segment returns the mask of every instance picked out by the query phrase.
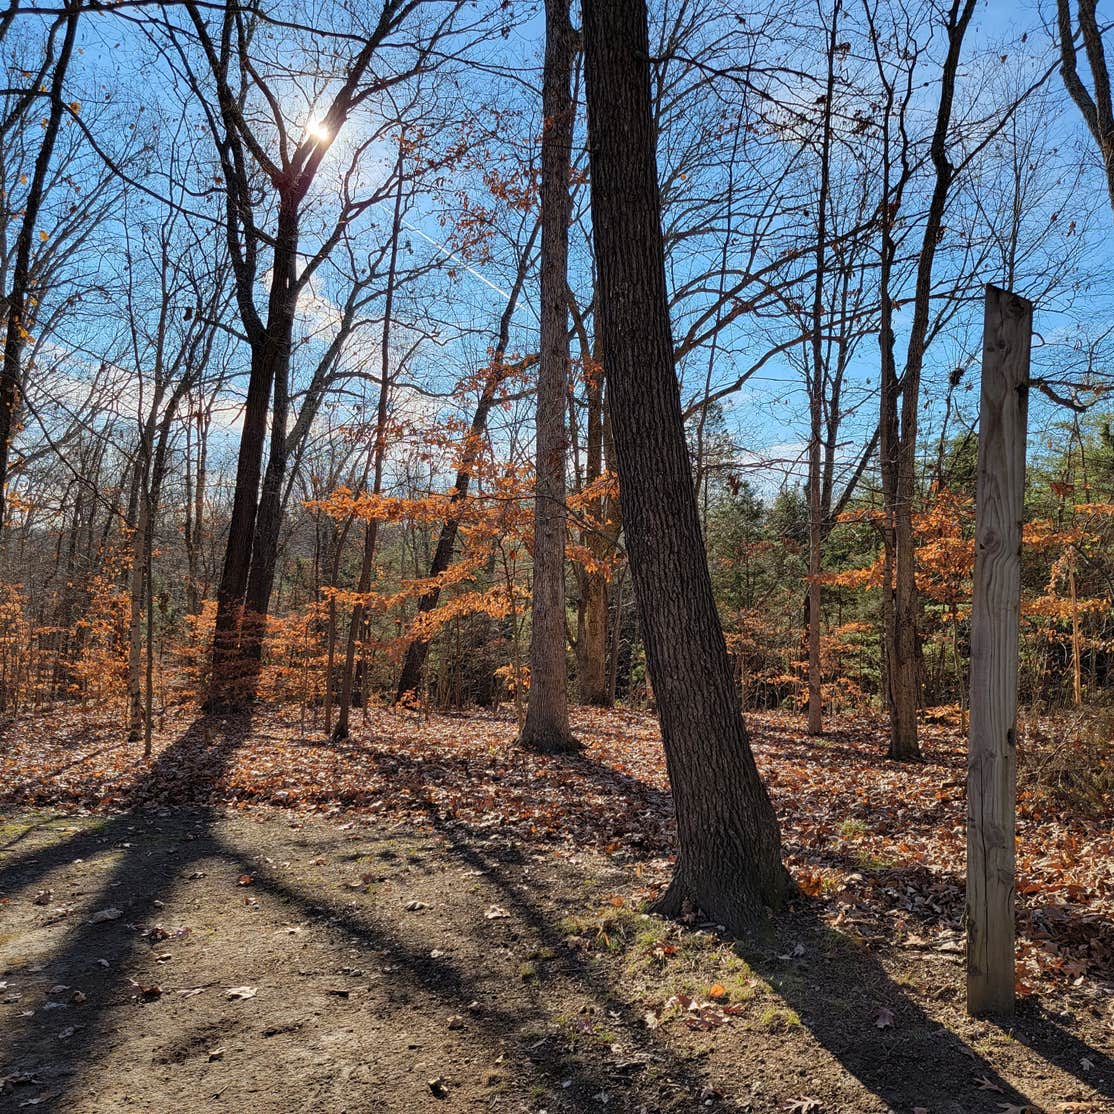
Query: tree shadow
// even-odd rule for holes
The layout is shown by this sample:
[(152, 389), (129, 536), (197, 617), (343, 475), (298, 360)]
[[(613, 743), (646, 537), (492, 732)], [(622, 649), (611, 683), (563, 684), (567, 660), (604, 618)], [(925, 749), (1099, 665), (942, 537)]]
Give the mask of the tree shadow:
[[(965, 902), (965, 878), (957, 871), (915, 863), (871, 866), (866, 860), (870, 857), (830, 845), (808, 848), (804, 853), (809, 861), (846, 874), (859, 873), (887, 898), (891, 909), (900, 908), (900, 912), (922, 930), (952, 927), (958, 931), (962, 924)], [(1108, 918), (1079, 908), (1054, 894), (1047, 901), (1035, 893), (1019, 895), (1016, 914), (1018, 937), (1037, 945), (1050, 944), (1062, 955), (1114, 956), (1114, 924)], [(872, 901), (876, 912), (885, 912), (885, 906), (880, 907), (876, 893)], [(1100, 972), (1109, 976), (1108, 966)]]
[(1018, 1106), (1031, 1106), (1033, 1100), (1017, 1092), (988, 1061), (956, 1033), (940, 1025), (890, 976), (877, 958), (859, 944), (825, 924), (812, 910), (797, 906), (781, 917), (777, 925), (780, 943), (772, 948), (744, 940), (735, 945), (738, 953), (792, 1009), (809, 1032), (846, 1071), (895, 1110), (907, 1111), (919, 1106), (932, 1110), (997, 1111), (1006, 1097)]
[(1110, 1053), (1089, 1045), (1064, 1028), (1059, 1017), (1038, 1001), (1022, 1002), (1017, 1018), (1008, 1023), (995, 1022), (1004, 1034), (1029, 1048), (1042, 1058), (1078, 1080), (1087, 1088), (1092, 1088), (1109, 1100), (1114, 1100), (1114, 1058)]
[[(111, 852), (120, 857), (104, 876), (88, 908), (121, 907), (117, 919), (95, 923), (95, 917), (73, 925), (47, 959), (17, 974), (42, 972), (41, 984), (83, 985), (90, 993), (79, 1007), (39, 1011), (0, 1038), (0, 1074), (22, 1073), (51, 1089), (50, 1100), (72, 1103), (80, 1088), (82, 1071), (109, 1054), (118, 1022), (111, 1014), (117, 1006), (142, 1000), (151, 991), (131, 977), (144, 944), (143, 923), (157, 917), (161, 901), (195, 861), (218, 858), (254, 876), (254, 894), (267, 894), (315, 919), (323, 918), (362, 950), (389, 954), (395, 979), (465, 1015), (481, 991), (476, 978), (445, 957), (430, 955), (395, 931), (290, 883), (213, 832), (214, 815), (204, 808), (187, 812), (149, 808), (180, 792), (186, 803), (205, 803), (244, 733), (246, 723), (201, 719), (162, 753), (129, 795), (130, 810), (58, 844), (27, 852), (0, 868), (0, 893), (25, 890), (61, 866)], [(503, 874), (504, 859), (520, 864), (521, 856), (479, 852), (459, 830), (449, 832), (450, 855), (482, 872), (497, 899), (510, 908), (515, 920), (558, 957), (562, 975), (575, 980), (582, 993), (595, 999), (593, 1014), (611, 1024), (619, 1021), (636, 1033), (643, 1027), (629, 1005), (611, 993), (584, 961), (568, 952), (558, 927)], [(602, 1093), (612, 1096), (612, 1109), (629, 1110), (621, 1091), (628, 1081), (605, 1067), (600, 1057), (570, 1055), (557, 1037), (548, 1035), (513, 1054), (544, 1074), (555, 1096), (573, 1102), (576, 1111)], [(513, 998), (490, 1000), (472, 1020), (496, 1055), (508, 1039), (534, 1037), (539, 1023), (556, 1032), (561, 1028), (539, 995), (529, 1002), (523, 994), (517, 1007)], [(697, 1096), (706, 1082), (663, 1044), (653, 1040), (653, 1056), (679, 1090)], [(743, 1108), (730, 1101), (719, 1104), (720, 1110), (742, 1114)], [(488, 929), (480, 915), (476, 933), (481, 942)], [(126, 1024), (136, 1025), (134, 1012), (128, 1012)], [(642, 1061), (624, 1069), (641, 1070)], [(153, 830), (158, 847), (147, 837)]]
[[(482, 990), (480, 972), (468, 974), (449, 957), (431, 955), (388, 927), (293, 886), (266, 869), (257, 869), (255, 887), (310, 917), (323, 917), (350, 943), (369, 953), (385, 953), (391, 968), (391, 977), (413, 994), (438, 1000), (444, 1008), (467, 1016), (469, 1026), (481, 1033), (490, 1048), (508, 1056), (506, 1042), (518, 1041), (518, 1051), (509, 1055), (521, 1062), (527, 1060), (544, 1075), (563, 1109), (577, 1111), (598, 1105), (600, 1093), (607, 1095), (608, 1109), (636, 1111), (648, 1108), (618, 1089), (631, 1086), (624, 1074), (654, 1063), (660, 1066), (674, 1087), (692, 1097), (691, 1109), (697, 1109), (708, 1082), (662, 1041), (649, 1034), (635, 1010), (614, 992), (601, 975), (566, 947), (560, 930), (528, 896), (522, 887), (510, 883), (495, 860), (463, 842), (450, 840), (451, 853), (474, 868), (482, 870), (499, 902), (507, 908), (518, 927), (528, 929), (535, 941), (555, 952), (554, 969), (545, 974), (542, 987), (531, 1002), (525, 994), (493, 997)], [(561, 1022), (545, 1004), (544, 984), (560, 977), (574, 981), (580, 993), (594, 1001), (590, 1015), (606, 1025), (621, 1028), (641, 1043), (641, 1055), (608, 1068), (602, 1056), (570, 1051)], [(715, 1105), (729, 1114), (743, 1114), (747, 1108), (728, 1098)], [(406, 995), (395, 1010), (405, 1016), (414, 1006)], [(480, 915), (477, 937), (490, 946)], [(517, 997), (525, 1003), (517, 1008), (509, 1004)], [(242, 857), (241, 866), (250, 867), (250, 860)], [(236, 853), (225, 845), (225, 854)], [(385, 1017), (381, 1006), (376, 1016)]]
[[(572, 755), (529, 755), (510, 745), (488, 755), (488, 764), (478, 763), (472, 755), (451, 752), (409, 753), (393, 745), (380, 746), (374, 739), (352, 737), (340, 742), (322, 738), (295, 739), (293, 744), (308, 750), (325, 749), (355, 763), (363, 763), (389, 787), (410, 787), (419, 811), (440, 822), (452, 818), (429, 796), (429, 790), (444, 790), (451, 794), (464, 786), (472, 790), (520, 790), (542, 805), (548, 792), (561, 795), (560, 824), (555, 827), (555, 839), (572, 833), (585, 842), (603, 846), (618, 840), (645, 853), (670, 853), (674, 842), (672, 793), (583, 753)], [(461, 818), (462, 825), (478, 832), (487, 820), (471, 823)], [(520, 822), (512, 816), (505, 821), (510, 827)], [(366, 804), (364, 797), (347, 803)], [(491, 807), (498, 811), (497, 797)], [(526, 762), (534, 763), (526, 773)]]
[[(118, 921), (75, 924), (52, 954), (43, 983), (96, 979), (97, 992), (80, 1008), (46, 1018), (38, 1011), (20, 1029), (0, 1036), (0, 1058), (5, 1070), (41, 1072), (44, 1082), (72, 1099), (83, 1067), (103, 1056), (114, 1027), (111, 1008), (144, 995), (129, 979), (144, 937), (133, 927), (156, 915), (158, 903), (192, 862), (211, 857), (238, 863), (260, 891), (331, 922), (363, 951), (387, 951), (409, 988), (464, 1013), (479, 994), (477, 977), (448, 958), (432, 956), (391, 928), (289, 883), (213, 832), (214, 814), (207, 810), (251, 720), (204, 717), (162, 752), (127, 794), (127, 812), (48, 848), (23, 850), (0, 864), (0, 894), (25, 889), (57, 867), (112, 850), (120, 852), (91, 906), (122, 905)], [(818, 1043), (867, 1090), (898, 1110), (947, 1101), (966, 1103), (965, 1110), (998, 1110), (1003, 1097), (1015, 1098), (1013, 1088), (957, 1034), (939, 1026), (887, 973), (877, 958), (822, 922), (811, 909), (789, 911), (777, 925), (782, 939), (804, 943), (805, 957), (793, 959), (793, 947), (769, 946), (759, 937), (739, 944), (739, 953), (801, 1019)], [(420, 790), (414, 800), (427, 825), (443, 838), (451, 855), (482, 875), (496, 899), (541, 945), (555, 953), (554, 974), (572, 981), (594, 1004), (597, 1015), (620, 1025), (648, 1062), (658, 1064), (698, 1109), (697, 1097), (708, 1081), (644, 1025), (639, 1010), (624, 997), (609, 975), (569, 948), (560, 925), (524, 882), (513, 879), (507, 865), (522, 865), (522, 852), (511, 845), (480, 847), (501, 833), (447, 818), (429, 792), (431, 766), (393, 751), (383, 776), (404, 773)], [(608, 1066), (605, 1056), (570, 1056), (554, 1037), (552, 1046), (521, 1048), (514, 1055), (532, 1062), (555, 1090), (582, 1104), (601, 1091), (617, 1095), (616, 1109), (639, 1089)], [(1022, 1016), (1014, 1030), (1031, 1049), (1090, 1087), (1095, 1076), (1112, 1079), (1111, 1059), (1064, 1032), (1053, 1018), (1038, 1012)], [(589, 758), (558, 759), (601, 787), (633, 797), (623, 810), (645, 823), (645, 811), (666, 811), (666, 792)], [(509, 1036), (524, 1037), (540, 1022), (559, 1029), (540, 996), (516, 1006), (503, 1001), (487, 1003), (474, 1022), (492, 1047)], [(142, 822), (158, 830), (164, 821), (178, 845), (155, 852), (135, 834)], [(66, 1064), (52, 1066), (44, 1047), (49, 1033), (75, 1022), (63, 1046)], [(193, 804), (200, 812), (152, 815), (152, 808)], [(879, 1030), (873, 1010), (892, 1010), (895, 1024)], [(747, 1108), (728, 1098), (717, 1109), (738, 1112)], [(374, 748), (358, 748), (376, 764), (384, 758)], [(979, 1077), (1003, 1093), (980, 1089)], [(1078, 1063), (1084, 1057), (1095, 1066), (1089, 1073)], [(730, 1041), (731, 1029), (723, 1029), (716, 1039)]]
[[(145, 828), (149, 823), (158, 833), (161, 818), (149, 815), (158, 806), (208, 804), (235, 751), (250, 728), (250, 715), (231, 717), (201, 717), (190, 724), (180, 737), (161, 751), (126, 793), (121, 813), (43, 849), (28, 849), (0, 865), (0, 896), (27, 889), (60, 867), (109, 854), (119, 854), (90, 904), (91, 911), (112, 910), (113, 915), (74, 923), (44, 964), (14, 963), (10, 972), (23, 976), (25, 984), (64, 985), (79, 980), (91, 990), (78, 1008), (60, 999), (49, 1013), (39, 1008), (21, 1025), (0, 1036), (0, 1073), (25, 1072), (54, 1087), (59, 1097), (75, 1087), (81, 1065), (94, 1062), (111, 1028), (111, 1008), (144, 993), (127, 975), (144, 938), (136, 928), (158, 911), (160, 898), (190, 863), (221, 851), (211, 834), (213, 814), (204, 807), (195, 813), (188, 831), (171, 818), (166, 826), (180, 831), (181, 843), (152, 853)], [(63, 1064), (47, 1052), (49, 1038), (62, 1041)]]
[[(763, 946), (770, 933), (757, 928), (754, 939), (737, 943), (737, 951), (793, 1009), (817, 1041), (865, 1088), (898, 1110), (963, 1096), (973, 1104), (963, 1110), (1000, 1110), (1000, 1104), (987, 1104), (979, 1080), (1006, 1095), (1017, 1095), (1018, 1106), (1031, 1104), (958, 1035), (938, 1025), (889, 975), (876, 958), (828, 926), (807, 907), (786, 912), (775, 925), (781, 937), (808, 937), (813, 954), (823, 954), (824, 963), (810, 966), (808, 979), (799, 978), (793, 971), (794, 958), (780, 947)], [(557, 926), (506, 877), (499, 863), (460, 835), (463, 825), (446, 824), (433, 801), (426, 799), (427, 822), (449, 842), (454, 854), (487, 877), (500, 891), (503, 902), (527, 923), (540, 938), (556, 949), (565, 942)], [(574, 977), (593, 987), (609, 1015), (622, 1020), (623, 1026), (646, 1037), (638, 1012), (609, 985), (599, 985), (602, 975), (574, 956), (567, 961)], [(872, 1010), (883, 1005), (901, 1019), (903, 1035), (880, 1049), (879, 1030)], [(566, 760), (580, 767), (586, 760), (581, 756)], [(1057, 1060), (1071, 1074), (1079, 1075)], [(608, 780), (615, 773), (607, 768)]]

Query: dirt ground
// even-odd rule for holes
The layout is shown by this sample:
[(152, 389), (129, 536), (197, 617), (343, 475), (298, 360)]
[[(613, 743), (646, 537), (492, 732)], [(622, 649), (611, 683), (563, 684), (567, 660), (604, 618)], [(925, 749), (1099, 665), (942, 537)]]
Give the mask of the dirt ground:
[[(741, 942), (724, 939), (714, 925), (669, 923), (638, 911), (668, 876), (669, 801), (649, 767), (658, 744), (646, 729), (644, 756), (630, 750), (641, 729), (633, 719), (584, 720), (587, 756), (525, 764), (506, 750), (514, 725), (444, 719), (423, 725), (383, 716), (339, 754), (281, 732), (277, 723), (172, 725), (145, 771), (89, 725), (28, 740), (26, 724), (9, 728), (6, 762), (19, 762), (18, 746), (37, 746), (43, 768), (3, 788), (0, 830), (0, 1110), (319, 1112), (484, 1110), (538, 1114), (715, 1111), (797, 1114), (1004, 1114), (1114, 1111), (1114, 997), (1106, 968), (1110, 863), (1085, 860), (1108, 833), (1102, 823), (1043, 837), (1029, 817), (1024, 879), (1059, 893), (1027, 896), (1026, 947), (1048, 960), (1010, 1026), (968, 1019), (963, 1011), (961, 903), (953, 868), (922, 853), (939, 829), (955, 828), (953, 791), (954, 755), (900, 776), (925, 780), (895, 819), (888, 772), (848, 735), (806, 753), (781, 730), (756, 745), (782, 813), (790, 862), (818, 891)], [(1087, 877), (1047, 866), (1055, 839), (1075, 849)], [(838, 827), (817, 826), (818, 808), (799, 803), (834, 795), (839, 771)], [(349, 807), (329, 805), (340, 783)], [(307, 807), (275, 807), (289, 793)]]
[(1114, 1066), (1107, 1051), (1086, 1043), (1086, 1019), (1059, 1015), (1031, 1001), (1010, 1029), (963, 1019), (958, 955), (872, 955), (798, 910), (737, 946), (707, 928), (674, 926), (636, 912), (628, 895), (647, 885), (646, 873), (595, 854), (537, 852), (499, 834), (431, 832), (364, 819), (305, 819), (268, 811), (247, 816), (163, 809), (108, 818), (26, 814), (6, 818), (0, 860), (0, 1072), (6, 1080), (0, 1107), (92, 1112), (207, 1108), (243, 1111), (651, 1111), (933, 1112), (1113, 1109)]

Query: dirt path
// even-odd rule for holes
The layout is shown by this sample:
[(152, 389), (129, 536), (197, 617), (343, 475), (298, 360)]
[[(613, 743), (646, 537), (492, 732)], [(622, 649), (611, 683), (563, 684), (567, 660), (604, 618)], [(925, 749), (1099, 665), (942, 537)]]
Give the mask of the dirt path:
[(497, 826), (431, 830), (367, 818), (310, 819), (267, 809), (244, 815), (163, 809), (111, 817), (10, 813), (0, 831), (0, 1108), (93, 1112), (204, 1109), (246, 1111), (647, 1111), (931, 1112), (1092, 1111), (1113, 1110), (1114, 1071), (1100, 1007), (1056, 1015), (1030, 1000), (1012, 1033), (961, 1017), (959, 956), (940, 951), (880, 955), (800, 911), (736, 947), (709, 928), (673, 926), (635, 911), (637, 896), (658, 879), (654, 866), (516, 842)]

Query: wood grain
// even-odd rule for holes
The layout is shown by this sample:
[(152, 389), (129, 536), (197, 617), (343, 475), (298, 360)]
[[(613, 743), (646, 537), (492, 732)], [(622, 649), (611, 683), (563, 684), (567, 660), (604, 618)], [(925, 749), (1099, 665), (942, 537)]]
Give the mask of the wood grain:
[(967, 1002), (969, 1014), (1012, 1014), (1015, 996), (1015, 942), (1014, 938), (1017, 666), (1021, 557), (1032, 303), (989, 284), (986, 289), (976, 504), (976, 548), (972, 616), (967, 848)]

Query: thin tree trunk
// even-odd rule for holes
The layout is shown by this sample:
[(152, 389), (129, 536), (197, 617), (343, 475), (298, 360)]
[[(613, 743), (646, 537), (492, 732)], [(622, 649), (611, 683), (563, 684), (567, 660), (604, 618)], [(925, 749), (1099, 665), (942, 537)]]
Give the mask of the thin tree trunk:
[[(496, 400), (499, 388), (509, 371), (504, 361), (514, 312), (523, 287), (540, 225), (536, 225), (519, 259), (514, 282), (500, 321), (499, 330), (490, 365), (470, 426), (449, 502), (450, 513), (442, 525), (426, 577), (433, 582), (448, 569), (452, 559), (460, 524), (459, 509), (468, 495), (473, 471), (480, 456), (489, 413)], [(423, 673), (430, 643), (419, 636), (408, 644), (394, 701), (404, 701), (408, 694), (416, 695), (421, 689)], [(440, 589), (435, 583), (418, 600), (416, 613), (420, 616), (436, 609), (440, 598)]]
[(820, 585), (823, 523), (821, 454), (822, 450), (824, 393), (827, 379), (823, 351), (822, 331), (826, 259), (827, 213), (830, 177), (831, 126), (835, 77), (835, 61), (840, 3), (836, 0), (832, 13), (827, 53), (827, 75), (822, 124), (820, 177), (818, 204), (816, 262), (811, 338), (811, 377), (809, 394), (810, 436), (808, 451), (808, 486), (809, 532), (807, 623), (808, 658), (808, 735), (822, 735), (821, 589)]
[[(582, 605), (578, 610), (577, 657), (578, 694), (580, 702), (587, 705), (609, 706), (614, 702), (607, 669), (609, 618), (610, 575), (601, 567), (583, 569), (581, 580)], [(588, 425), (585, 481), (588, 485), (599, 479), (605, 470), (611, 468), (614, 453), (602, 369), (597, 369), (588, 384)], [(582, 535), (583, 543), (595, 561), (601, 564), (614, 557), (620, 529), (617, 502), (613, 496), (606, 495), (593, 500), (587, 509), (594, 522)]]
[(0, 537), (6, 520), (6, 488), (8, 480), (11, 441), (15, 431), (17, 414), (23, 398), (23, 378), (22, 355), (36, 315), (28, 310), (34, 303), (34, 284), (31, 268), (31, 248), (47, 182), (47, 176), (64, 111), (64, 83), (74, 48), (82, 0), (74, 0), (67, 11), (64, 37), (50, 83), (50, 100), (41, 142), (35, 161), (18, 231), (11, 286), (6, 295), (7, 322), (2, 365), (0, 369)]
[(525, 720), (518, 741), (521, 747), (537, 751), (560, 752), (580, 749), (570, 730), (567, 700), (565, 574), (566, 509), (565, 504), (566, 433), (565, 410), (569, 363), (567, 274), (568, 228), (571, 218), (570, 168), (574, 112), (570, 89), (573, 47), (568, 0), (546, 0), (546, 42), (542, 107), (543, 114), (541, 204), (541, 335), (537, 397), (533, 579), (531, 605), (530, 683)]
[(1068, 569), (1069, 588), (1072, 618), (1072, 666), (1073, 688), (1073, 704), (1077, 707), (1082, 706), (1081, 628), (1077, 594), (1075, 567), (1075, 554), (1073, 550)]
[[(131, 540), (129, 580), (129, 637), (127, 683), (128, 705), (127, 738), (128, 742), (136, 742), (142, 737), (143, 727), (142, 653), (144, 625), (142, 621), (144, 594), (147, 583), (147, 565), (146, 556), (150, 523), (149, 464), (145, 464), (143, 491)], [(149, 447), (144, 447), (142, 452), (149, 460)]]
[[(398, 184), (396, 194), (381, 340), (380, 385), (376, 418), (372, 492), (377, 495), (381, 494), (386, 450), (386, 430), (391, 381), (390, 364), (390, 341), (393, 312), (399, 239), (402, 227), (403, 195), (403, 148), (401, 140), (396, 170)], [(347, 739), (349, 732), (349, 719), (356, 668), (356, 655), (365, 611), (362, 598), (354, 602), (349, 626), (337, 721), (332, 737), (336, 740)], [(379, 519), (372, 518), (367, 522), (357, 592), (363, 598), (370, 592)]]
[(780, 858), (780, 836), (775, 813), (756, 768), (739, 706), (705, 556), (673, 362), (650, 93), (650, 57), (645, 0), (583, 0), (591, 166), (592, 213), (600, 278), (600, 323), (608, 382), (625, 534), (677, 816), (678, 852), (674, 879), (655, 909), (670, 915), (692, 905), (737, 932), (768, 906), (779, 906), (792, 884)]

